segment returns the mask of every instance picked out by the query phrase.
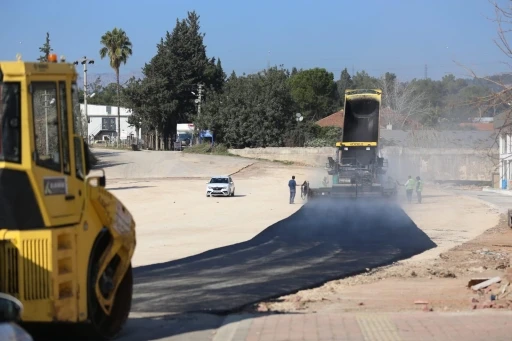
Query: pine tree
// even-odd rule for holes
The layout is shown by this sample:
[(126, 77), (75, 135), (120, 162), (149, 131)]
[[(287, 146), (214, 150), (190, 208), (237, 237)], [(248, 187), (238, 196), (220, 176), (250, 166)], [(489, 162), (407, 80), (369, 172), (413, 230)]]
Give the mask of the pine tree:
[(337, 82), (340, 105), (342, 108), (344, 105), (345, 95), (345, 91), (346, 89), (350, 89), (353, 85), (353, 81), (346, 67), (341, 73), (340, 78), (341, 79)]
[(48, 31), (46, 34), (46, 40), (44, 44), (39, 48), (39, 51), (44, 54), (37, 59), (40, 62), (48, 62), (49, 55), (51, 51), (53, 51), (50, 44), (50, 36)]
[[(144, 79), (139, 83), (135, 83), (130, 90), (133, 95), (137, 94), (136, 87), (140, 87), (144, 89), (157, 89), (154, 94), (148, 90), (144, 99), (144, 108), (131, 108), (135, 111), (144, 111), (150, 119), (152, 125), (162, 133), (164, 137), (173, 137), (176, 132), (176, 124), (184, 122), (194, 122), (198, 120), (196, 102), (197, 96), (192, 93), (197, 93), (198, 85), (203, 84), (203, 101), (207, 98), (213, 98), (213, 93), (220, 91), (225, 81), (226, 76), (219, 59), (207, 57), (204, 39), (205, 34), (200, 32), (199, 17), (194, 10), (188, 13), (187, 17), (182, 20), (177, 19), (176, 24), (172, 32), (167, 32), (157, 46), (157, 54), (143, 68)], [(136, 103), (132, 105), (143, 105)]]

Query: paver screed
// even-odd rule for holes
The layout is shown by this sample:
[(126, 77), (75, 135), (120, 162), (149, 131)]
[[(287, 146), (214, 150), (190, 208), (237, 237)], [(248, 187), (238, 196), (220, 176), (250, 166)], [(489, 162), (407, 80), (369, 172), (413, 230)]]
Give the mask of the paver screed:
[(292, 314), (252, 315), (246, 314), (228, 316), (221, 327), (216, 332), (213, 341), (326, 341), (456, 341), (460, 340), (469, 341), (485, 340), (500, 341), (512, 341), (512, 312), (506, 311), (486, 311), (475, 313), (446, 313), (426, 312), (355, 314), (342, 313), (336, 314)]

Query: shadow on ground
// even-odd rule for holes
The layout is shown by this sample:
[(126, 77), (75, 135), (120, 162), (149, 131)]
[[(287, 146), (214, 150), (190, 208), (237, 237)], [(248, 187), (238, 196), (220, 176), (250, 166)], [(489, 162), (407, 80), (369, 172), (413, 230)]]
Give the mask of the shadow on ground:
[(110, 157), (117, 156), (121, 153), (118, 151), (112, 151), (98, 150), (97, 146), (96, 148), (92, 147), (94, 148), (90, 148), (91, 152), (97, 157)]
[[(225, 322), (227, 325), (239, 322), (251, 322), (246, 319), (260, 318), (273, 314), (271, 313), (265, 313), (251, 314), (246, 313), (233, 315), (228, 317), (211, 314), (185, 314), (165, 315), (154, 317), (147, 317), (131, 318), (122, 332), (117, 341), (136, 341), (159, 340), (181, 340), (185, 341), (202, 340), (212, 340), (213, 331), (217, 330), (217, 340), (227, 341), (232, 340), (245, 340), (248, 335), (249, 329), (237, 328), (231, 339), (230, 335), (220, 335), (218, 329)], [(289, 315), (295, 315), (295, 313), (289, 313)]]
[(116, 162), (100, 161), (100, 162), (91, 168), (95, 170), (98, 169), (108, 168), (120, 165), (128, 164), (127, 163), (121, 162)]
[(147, 188), (156, 187), (154, 186), (127, 186), (123, 187), (111, 187), (106, 189), (110, 191), (122, 190), (135, 189)]
[(327, 281), (359, 273), (368, 268), (374, 268), (416, 255), (437, 246), (414, 223), (399, 206), (394, 204), (378, 203), (371, 205), (359, 202), (348, 203), (324, 201), (315, 201), (307, 204), (291, 216), (269, 227), (249, 241), (208, 251), (198, 255), (171, 262), (135, 268), (134, 303), (131, 311), (149, 313), (177, 313), (198, 312), (229, 313), (250, 304), (320, 285)]

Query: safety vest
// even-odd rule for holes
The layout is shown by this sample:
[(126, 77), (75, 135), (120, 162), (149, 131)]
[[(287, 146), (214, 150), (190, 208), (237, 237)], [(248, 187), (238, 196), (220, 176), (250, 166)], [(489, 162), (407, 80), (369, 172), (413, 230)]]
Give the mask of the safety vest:
[(423, 188), (423, 184), (422, 180), (419, 180), (417, 183), (416, 191), (421, 192)]
[(413, 190), (415, 187), (415, 180), (413, 179), (408, 179), (405, 185), (406, 189), (411, 190)]

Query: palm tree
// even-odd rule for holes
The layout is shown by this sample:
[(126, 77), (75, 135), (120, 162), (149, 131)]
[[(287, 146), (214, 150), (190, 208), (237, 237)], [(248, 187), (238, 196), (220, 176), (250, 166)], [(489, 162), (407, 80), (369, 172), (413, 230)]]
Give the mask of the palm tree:
[(118, 127), (117, 142), (119, 146), (121, 129), (120, 128), (120, 104), (121, 100), (120, 95), (120, 86), (119, 71), (121, 64), (126, 64), (127, 60), (132, 54), (132, 43), (124, 30), (116, 27), (111, 31), (106, 32), (101, 38), (100, 44), (103, 45), (99, 52), (101, 59), (102, 59), (108, 56), (110, 62), (110, 66), (115, 70), (117, 83), (118, 117)]

